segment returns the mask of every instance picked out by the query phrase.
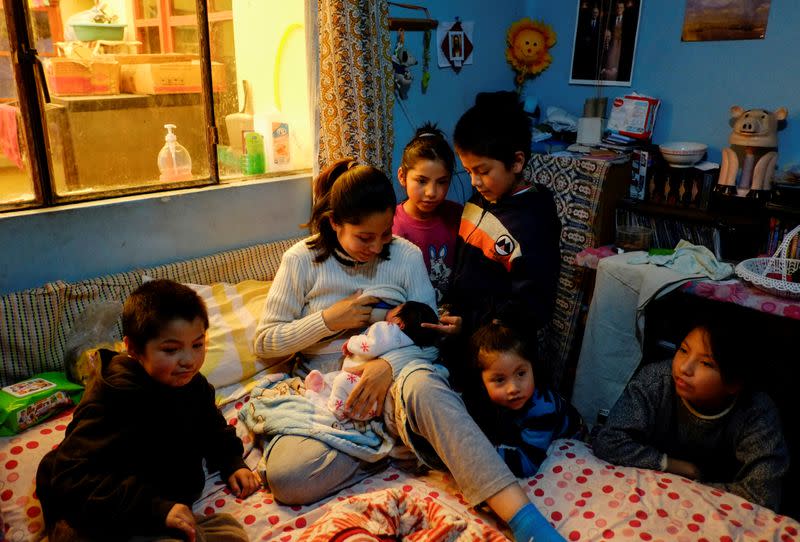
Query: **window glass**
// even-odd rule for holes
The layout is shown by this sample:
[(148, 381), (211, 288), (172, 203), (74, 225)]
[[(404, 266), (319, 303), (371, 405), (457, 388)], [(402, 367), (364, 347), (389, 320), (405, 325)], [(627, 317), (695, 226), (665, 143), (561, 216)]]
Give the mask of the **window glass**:
[(159, 13), (159, 6), (160, 0), (137, 0), (136, 5), (137, 12), (141, 18), (154, 18), (158, 17)]
[(261, 2), (234, 2), (232, 6), (232, 44), (225, 26), (216, 29), (214, 19), (210, 13), (212, 57), (222, 62), (226, 69), (211, 74), (224, 73), (226, 91), (219, 96), (221, 103), (215, 110), (220, 142), (218, 156), (222, 180), (258, 174), (263, 171), (269, 174), (311, 167), (311, 131), (309, 127), (309, 102), (306, 67), (306, 49), (304, 23), (304, 2), (288, 2), (284, 0), (265, 0)]
[(162, 49), (159, 33), (159, 28), (156, 26), (146, 26), (138, 29), (138, 35), (137, 39), (142, 43), (139, 47), (141, 53), (160, 53)]
[(6, 209), (29, 204), (36, 199), (29, 163), (29, 155), (17, 96), (15, 78), (11, 63), (7, 30), (4, 12), (0, 4), (0, 209)]
[(194, 15), (196, 12), (195, 0), (170, 0), (171, 12), (174, 15)]
[[(98, 3), (68, 0), (48, 0), (29, 3), (30, 26), (45, 69), (47, 92), (45, 135), (48, 139), (50, 188), (55, 204), (82, 199), (96, 199), (156, 190), (194, 186), (311, 168), (311, 156), (304, 25), (304, 2), (280, 0), (241, 1), (207, 0), (212, 88), (204, 88), (200, 58), (200, 39), (195, 0), (108, 0)], [(14, 104), (16, 92), (5, 29), (0, 27), (0, 103)], [(213, 93), (213, 113), (218, 135), (217, 156), (218, 170), (210, 170), (209, 125), (213, 120), (205, 118), (205, 95)], [(28, 154), (22, 150), (25, 193), (30, 197), (44, 192), (34, 189), (24, 161)], [(0, 204), (14, 198), (9, 183), (0, 185)], [(174, 125), (176, 145), (165, 145), (166, 125)], [(184, 152), (191, 160), (191, 169), (174, 166)], [(108, 25), (80, 24), (98, 21), (98, 5), (108, 19)], [(165, 175), (162, 149), (166, 147), (172, 174)], [(26, 95), (36, 96), (35, 89), (26, 89)]]

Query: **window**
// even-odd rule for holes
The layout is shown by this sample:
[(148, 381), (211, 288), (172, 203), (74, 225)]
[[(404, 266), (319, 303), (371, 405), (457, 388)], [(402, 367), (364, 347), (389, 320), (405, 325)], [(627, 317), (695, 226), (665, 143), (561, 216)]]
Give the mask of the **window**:
[[(71, 202), (233, 181), (310, 168), (312, 160), (303, 2), (275, 0), (207, 0), (206, 9), (198, 14), (195, 0), (106, 0), (98, 7), (89, 0), (27, 0), (27, 5), (5, 2), (0, 29), (0, 210), (47, 206)], [(177, 140), (191, 158), (191, 170), (176, 169), (164, 176), (159, 169), (159, 152), (165, 145), (166, 125), (172, 123)], [(34, 42), (41, 69), (32, 63)], [(166, 163), (175, 155), (167, 153)]]

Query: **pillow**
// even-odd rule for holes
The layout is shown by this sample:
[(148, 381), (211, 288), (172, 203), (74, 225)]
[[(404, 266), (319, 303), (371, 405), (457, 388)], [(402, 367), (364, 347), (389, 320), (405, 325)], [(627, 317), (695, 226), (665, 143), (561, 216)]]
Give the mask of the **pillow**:
[(264, 305), (271, 281), (246, 280), (234, 285), (226, 283), (216, 283), (209, 285), (185, 284), (198, 293), (206, 305), (209, 317), (209, 329), (207, 335), (207, 352), (205, 362), (201, 371), (215, 388), (218, 388), (240, 382), (275, 364), (276, 363), (256, 357), (252, 350), (252, 343), (257, 325), (263, 312)]

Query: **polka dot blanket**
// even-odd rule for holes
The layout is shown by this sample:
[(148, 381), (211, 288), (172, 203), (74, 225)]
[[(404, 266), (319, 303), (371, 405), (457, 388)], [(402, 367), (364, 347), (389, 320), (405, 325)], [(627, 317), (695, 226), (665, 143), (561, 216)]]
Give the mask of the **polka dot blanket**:
[[(734, 496), (673, 475), (639, 469), (615, 467), (598, 460), (582, 442), (555, 441), (537, 476), (520, 481), (535, 504), (567, 540), (660, 541), (800, 541), (800, 523)], [(253, 541), (292, 542), (321, 539), (313, 536), (343, 512), (350, 514), (365, 502), (398, 502), (429, 520), (428, 528), (449, 533), (444, 541), (502, 540), (493, 517), (469, 507), (450, 476), (439, 471), (416, 476), (390, 467), (324, 501), (307, 506), (288, 506), (277, 504), (266, 488), (244, 500), (234, 498), (217, 475), (208, 477), (203, 496), (194, 506), (195, 513), (228, 512), (242, 523)], [(44, 536), (42, 511), (35, 494), (34, 480), (38, 463), (44, 454), (58, 445), (71, 418), (70, 410), (18, 435), (0, 438), (0, 540), (16, 542), (41, 540)], [(262, 455), (252, 436), (237, 418), (238, 411), (249, 401), (248, 391), (260, 381), (254, 381), (245, 386), (237, 385), (220, 390), (217, 395), (225, 418), (236, 428), (245, 445), (247, 464), (254, 468)], [(430, 540), (425, 533), (414, 538), (410, 532), (403, 540)]]
[(712, 488), (679, 476), (656, 471), (611, 465), (593, 456), (588, 446), (581, 442), (562, 440), (552, 444), (538, 474), (524, 483), (531, 500), (568, 541), (630, 540), (650, 542), (676, 541), (680, 542), (789, 541), (799, 540), (800, 524), (795, 520), (749, 502), (735, 495)]

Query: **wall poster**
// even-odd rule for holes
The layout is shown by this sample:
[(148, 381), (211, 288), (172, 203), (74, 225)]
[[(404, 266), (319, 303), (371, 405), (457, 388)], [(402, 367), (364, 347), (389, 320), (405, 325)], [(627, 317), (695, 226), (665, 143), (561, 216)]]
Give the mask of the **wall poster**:
[(577, 15), (570, 76), (570, 83), (577, 84), (627, 86), (631, 85), (642, 0), (577, 0)]

